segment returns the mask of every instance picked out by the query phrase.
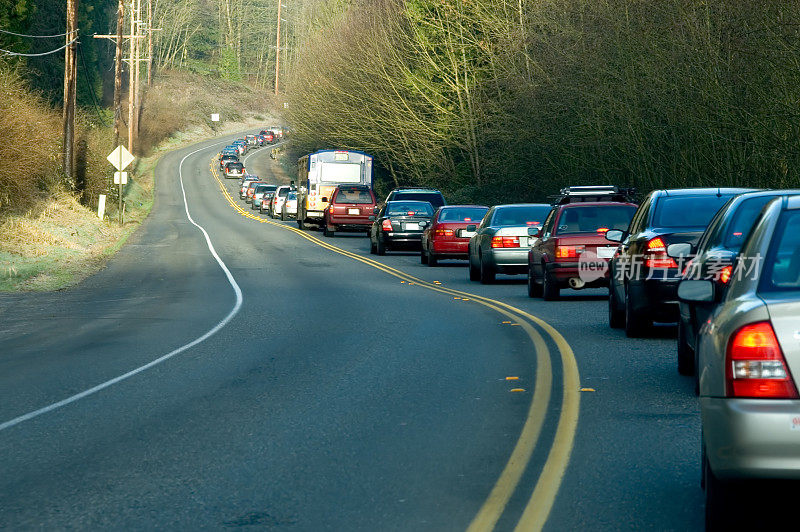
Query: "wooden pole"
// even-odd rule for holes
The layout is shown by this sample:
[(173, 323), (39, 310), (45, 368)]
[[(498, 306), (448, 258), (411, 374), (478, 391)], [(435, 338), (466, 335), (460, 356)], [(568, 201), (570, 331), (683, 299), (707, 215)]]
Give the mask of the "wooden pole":
[(152, 16), (152, 0), (148, 0), (147, 11), (148, 48), (147, 69), (147, 87), (150, 88), (152, 84), (152, 72), (153, 50), (153, 39)]
[(124, 28), (124, 0), (118, 0), (117, 27), (116, 42), (115, 65), (114, 102), (114, 147), (118, 146), (121, 128), (122, 118), (121, 103), (122, 81), (122, 52)]
[(278, 0), (277, 19), (276, 44), (276, 59), (275, 82), (275, 95), (277, 96), (279, 93), (279, 83), (280, 61), (280, 44), (281, 22), (281, 5), (283, 0)]
[(134, 85), (134, 134), (138, 145), (139, 126), (141, 110), (140, 72), (141, 45), (139, 36), (141, 35), (141, 0), (136, 0), (136, 32), (137, 37), (135, 40), (135, 57), (133, 61), (133, 65), (135, 74)]
[(135, 0), (131, 0), (130, 18), (131, 24), (131, 37), (129, 45), (129, 74), (128, 97), (128, 148), (129, 152), (134, 153), (134, 95), (135, 89), (134, 80), (135, 61), (134, 54), (134, 44), (137, 40), (137, 36), (134, 9), (135, 7)]
[[(64, 99), (63, 110), (63, 167), (66, 178), (70, 181), (76, 176), (74, 170), (75, 154), (74, 144), (75, 122), (77, 61), (76, 62), (77, 41), (65, 47)], [(66, 25), (66, 39), (67, 43), (77, 38), (77, 18), (78, 0), (67, 0)]]

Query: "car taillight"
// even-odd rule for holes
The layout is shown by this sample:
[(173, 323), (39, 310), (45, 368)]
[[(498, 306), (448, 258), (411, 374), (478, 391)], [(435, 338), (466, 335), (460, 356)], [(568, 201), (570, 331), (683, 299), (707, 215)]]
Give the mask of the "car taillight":
[(435, 230), (434, 234), (436, 235), (434, 236), (454, 236), (455, 232), (451, 229), (442, 229), (440, 228)]
[(678, 266), (674, 259), (668, 256), (666, 245), (661, 237), (656, 237), (648, 241), (644, 256), (644, 263), (646, 267), (662, 269), (667, 268), (677, 268)]
[(382, 223), (382, 229), (385, 231), (391, 231), (393, 230), (390, 219), (384, 219)]
[(798, 399), (798, 393), (788, 369), (782, 352), (770, 322), (766, 321), (746, 325), (737, 331), (729, 343), (726, 355), (726, 392), (729, 397), (770, 398), (781, 399)]
[(493, 236), (491, 243), (491, 248), (516, 248), (520, 247), (519, 237), (515, 236)]
[(557, 259), (562, 258), (578, 258), (579, 254), (583, 253), (584, 249), (584, 245), (572, 246), (567, 245), (565, 246), (557, 246), (555, 251)]
[(597, 232), (603, 234), (607, 233), (609, 230), (609, 228), (605, 227), (601, 227), (597, 229)]
[(723, 267), (719, 275), (719, 281), (726, 285), (729, 282), (732, 275), (733, 267), (732, 265), (728, 265)]

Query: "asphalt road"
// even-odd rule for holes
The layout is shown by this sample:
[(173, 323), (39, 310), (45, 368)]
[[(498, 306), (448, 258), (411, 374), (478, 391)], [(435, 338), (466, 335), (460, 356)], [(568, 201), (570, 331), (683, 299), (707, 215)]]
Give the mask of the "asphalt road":
[[(657, 338), (633, 341), (606, 326), (605, 290), (576, 292), (555, 303), (528, 299), (523, 278), (501, 276), (494, 286), (469, 283), (463, 261), (427, 268), (412, 253), (370, 257), (368, 239), (358, 235), (299, 234), (294, 223), (268, 221), (238, 201), (233, 181), (219, 181), (210, 170), (211, 159), (226, 138), (167, 154), (158, 165), (157, 196), (151, 217), (103, 271), (70, 291), (0, 296), (0, 528), (181, 529), (247, 527), (299, 530), (458, 530), (546, 526), (548, 530), (701, 529), (702, 492), (699, 486), (699, 415), (690, 380), (677, 376), (672, 328), (664, 328)], [(268, 178), (268, 149), (249, 154), (247, 168)]]

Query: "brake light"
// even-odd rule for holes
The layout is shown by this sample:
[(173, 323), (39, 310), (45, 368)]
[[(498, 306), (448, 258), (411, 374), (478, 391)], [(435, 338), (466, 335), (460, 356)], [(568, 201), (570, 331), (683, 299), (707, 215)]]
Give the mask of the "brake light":
[(786, 364), (784, 357), (770, 322), (766, 321), (746, 325), (737, 331), (729, 343), (726, 356), (726, 389), (728, 397), (774, 398), (779, 399), (798, 399), (798, 393)]
[(581, 245), (576, 246), (556, 246), (556, 259), (571, 258), (577, 258), (579, 254), (583, 253), (585, 246)]
[(605, 227), (601, 227), (597, 229), (598, 234), (599, 233), (601, 233), (603, 234), (608, 232), (609, 230), (609, 228)]
[(720, 272), (719, 279), (723, 284), (727, 284), (729, 282), (732, 275), (733, 265), (726, 265)]
[(390, 219), (384, 219), (382, 223), (382, 229), (385, 231), (391, 231), (393, 230)]
[(491, 243), (491, 248), (516, 248), (520, 247), (519, 238), (516, 236), (493, 236)]
[(436, 229), (435, 232), (435, 236), (443, 236), (441, 237), (448, 236), (453, 236), (454, 234), (454, 230), (450, 229)]
[(644, 263), (646, 267), (659, 269), (670, 268), (677, 268), (678, 266), (674, 259), (667, 255), (666, 245), (661, 237), (656, 237), (647, 242), (647, 248), (644, 254)]

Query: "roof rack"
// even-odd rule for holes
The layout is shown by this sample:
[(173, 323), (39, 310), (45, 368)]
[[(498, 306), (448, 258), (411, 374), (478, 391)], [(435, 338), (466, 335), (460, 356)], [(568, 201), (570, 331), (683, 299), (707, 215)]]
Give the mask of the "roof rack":
[(632, 202), (636, 194), (636, 189), (631, 187), (625, 188), (612, 185), (601, 185), (597, 186), (575, 186), (562, 188), (558, 195), (550, 196), (553, 205), (562, 205), (571, 203), (604, 201), (627, 202)]

